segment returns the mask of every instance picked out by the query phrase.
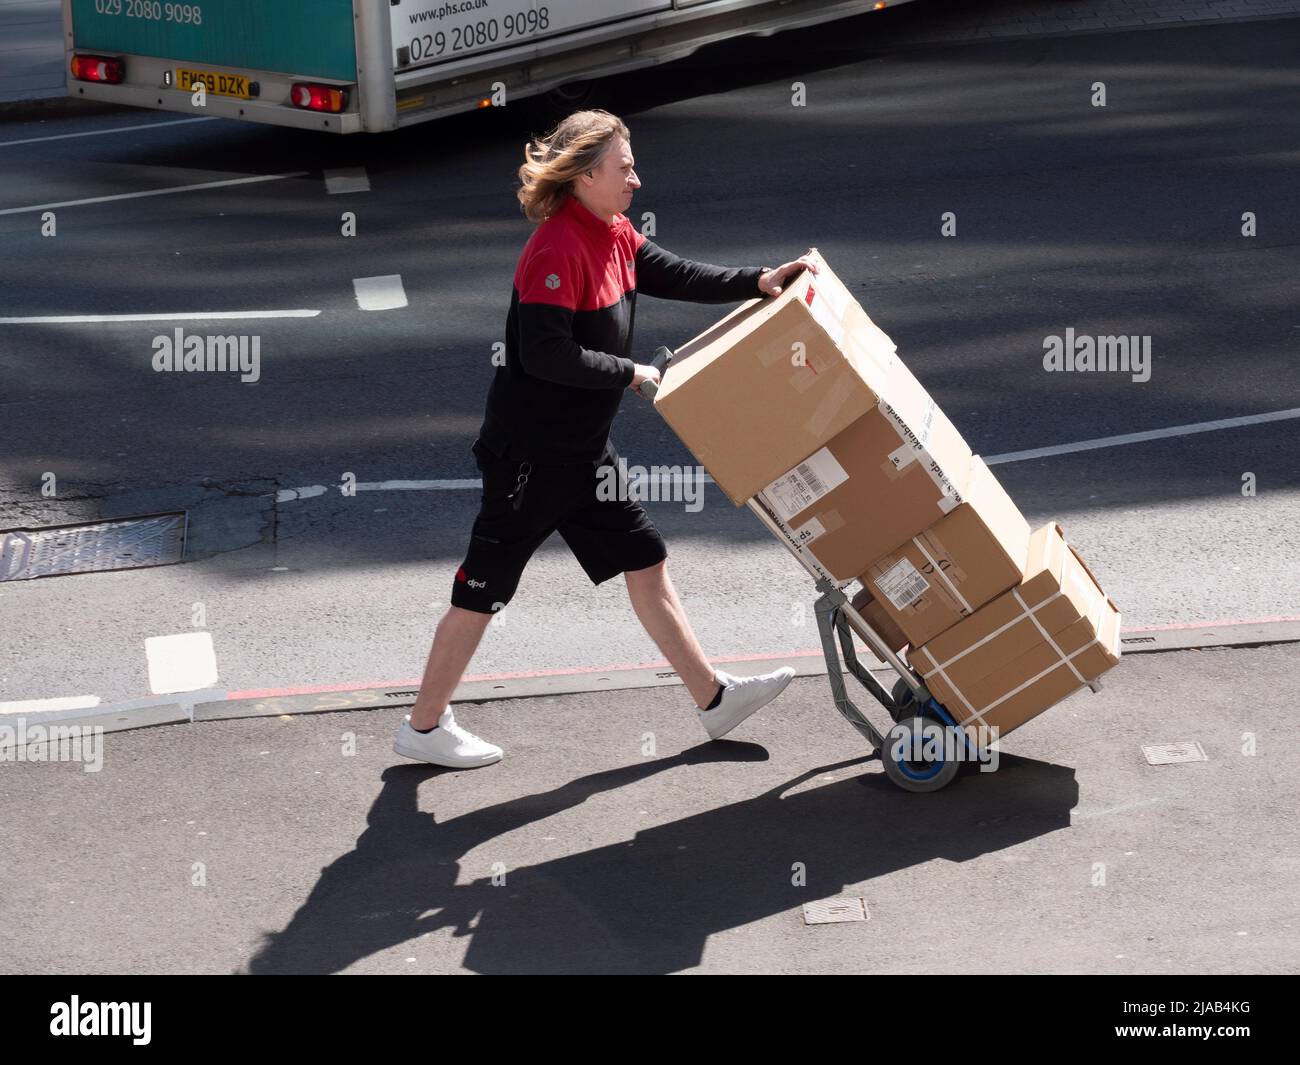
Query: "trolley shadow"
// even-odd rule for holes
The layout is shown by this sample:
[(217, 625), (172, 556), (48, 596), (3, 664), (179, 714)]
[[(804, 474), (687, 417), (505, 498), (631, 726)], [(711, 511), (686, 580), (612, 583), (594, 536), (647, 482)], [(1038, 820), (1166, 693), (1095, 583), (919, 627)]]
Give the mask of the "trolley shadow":
[[(844, 770), (872, 760), (870, 755), (811, 770), (756, 797), (638, 832), (628, 840), (505, 871), (505, 883), (493, 885), (491, 864), (499, 860), (509, 867), (509, 851), (475, 853), (475, 881), (457, 885), (461, 859), (501, 836), (619, 788), (683, 765), (767, 758), (763, 747), (720, 740), (665, 758), (581, 777), (559, 788), (480, 809), (441, 824), (418, 808), (418, 788), (439, 771), (411, 765), (389, 768), (355, 849), (324, 868), (317, 884), (284, 931), (271, 934), (247, 966), (250, 973), (335, 973), (370, 955), (446, 927), (471, 938), (462, 966), (478, 973), (668, 973), (699, 965), (708, 936), (780, 914), (798, 922), (800, 905), (870, 881), (938, 858), (961, 863), (1067, 827), (1079, 794), (1073, 769), (1003, 754), (998, 772), (974, 775), (943, 791), (921, 796), (901, 792), (876, 771), (785, 794), (828, 771)], [(806, 869), (806, 885), (793, 885), (794, 862)]]

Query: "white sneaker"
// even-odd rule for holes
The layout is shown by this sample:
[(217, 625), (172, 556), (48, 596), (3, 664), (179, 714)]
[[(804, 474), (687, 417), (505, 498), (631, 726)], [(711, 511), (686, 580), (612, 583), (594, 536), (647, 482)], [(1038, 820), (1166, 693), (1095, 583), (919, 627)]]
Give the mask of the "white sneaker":
[(796, 674), (792, 667), (783, 667), (772, 672), (752, 677), (736, 677), (715, 669), (715, 678), (725, 688), (717, 707), (711, 710), (696, 710), (700, 719), (711, 739), (717, 739), (726, 734), (781, 693)]
[(502, 749), (481, 739), (456, 724), (452, 710), (449, 706), (444, 711), (434, 729), (426, 734), (414, 730), (410, 723), (410, 714), (406, 715), (393, 744), (393, 751), (403, 756), (450, 768), (469, 768), (491, 764), (500, 760), (503, 755)]

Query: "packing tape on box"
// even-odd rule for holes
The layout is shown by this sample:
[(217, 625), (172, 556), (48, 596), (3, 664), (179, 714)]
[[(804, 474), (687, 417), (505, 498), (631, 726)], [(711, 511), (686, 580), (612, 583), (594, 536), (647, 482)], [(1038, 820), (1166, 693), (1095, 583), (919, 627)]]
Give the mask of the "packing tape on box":
[(816, 371), (810, 373), (806, 371), (811, 368), (811, 364), (805, 367), (796, 367), (792, 373), (787, 377), (787, 384), (794, 392), (801, 394), (809, 390), (818, 381), (819, 375)]
[[(960, 725), (965, 725), (976, 719), (987, 728), (991, 727), (984, 715), (992, 711), (999, 705), (1043, 678), (1060, 667), (1063, 661), (1055, 661), (1045, 669), (976, 711), (959, 687), (940, 670), (944, 680), (957, 695), (969, 712), (967, 717), (957, 722)], [(1098, 636), (1068, 656), (1062, 656), (1062, 659), (1079, 680), (1080, 687), (1087, 684), (1071, 660), (1093, 647), (1103, 645), (1099, 632)]]
[(823, 514), (819, 514), (816, 520), (819, 520), (822, 527), (822, 535), (833, 532), (845, 527), (846, 522), (838, 510), (833, 509)]
[[(1086, 683), (1082, 675), (1070, 660), (1070, 656), (1066, 654), (1048, 632), (1034, 613), (1026, 606), (1017, 589), (1012, 589), (1012, 594), (1030, 620), (1038, 630), (1041, 638), (1049, 644), (1058, 657), (1063, 659), (1074, 674), (1080, 685)], [(1097, 621), (1093, 626), (1094, 631), (1100, 632), (1100, 612), (1099, 610)]]
[[(800, 322), (779, 335), (769, 343), (756, 349), (756, 354), (762, 367), (767, 368), (779, 361), (788, 361), (793, 358), (795, 342), (804, 344), (805, 352), (807, 346), (802, 336), (806, 331), (804, 323)], [(771, 317), (770, 307), (759, 312)]]
[(840, 367), (824, 395), (804, 424), (805, 430), (815, 439), (821, 439), (825, 432), (826, 426), (830, 424), (850, 397), (853, 390), (848, 382), (843, 380), (852, 372), (848, 367)]
[[(1097, 636), (1068, 655), (1039, 621), (1035, 612), (1066, 594), (1062, 588), (1031, 608), (1026, 604), (1018, 589), (1011, 590), (1021, 609), (1021, 614), (933, 669), (956, 695), (970, 714), (957, 723), (963, 725), (977, 718), (982, 725), (989, 727), (983, 715), (1058, 668), (1063, 663), (1068, 666), (1081, 687), (1089, 683), (1075, 665), (1073, 659), (1095, 646), (1102, 646), (1103, 616), (1108, 599), (1096, 584), (1091, 572), (1087, 571), (1099, 593), (1096, 598), (1096, 617), (1086, 616)], [(947, 673), (946, 669), (964, 656), (1026, 618), (1035, 625), (1044, 641), (1051, 647), (1058, 659), (1045, 669), (977, 711), (960, 687)], [(1057, 537), (1048, 537), (1044, 553), (1044, 564), (1052, 552)], [(1059, 540), (1078, 559), (1078, 554), (1064, 540), (1063, 535)], [(927, 650), (919, 649), (933, 664), (936, 660)], [(1062, 572), (1063, 585), (1067, 575)], [(1063, 557), (1062, 570), (1066, 568)]]
[(930, 478), (940, 490), (941, 496), (937, 506), (946, 515), (962, 503), (961, 495), (929, 451), (927, 446), (937, 406), (932, 399), (928, 401), (921, 434), (916, 432), (893, 406), (880, 396), (877, 403), (877, 408), (900, 438), (901, 446), (889, 454), (887, 461), (895, 470), (903, 471), (913, 462), (919, 462)]
[[(966, 614), (972, 613), (972, 609), (969, 603), (961, 593), (949, 575), (927, 549), (919, 536), (915, 536), (911, 540), (933, 568), (934, 572), (946, 587)], [(942, 547), (937, 537), (933, 537), (935, 544)]]
[[(931, 664), (931, 671), (942, 671), (960, 659), (1000, 635), (1008, 629), (1024, 620), (1023, 614), (1015, 616), (1009, 621), (941, 663), (937, 659), (927, 648), (919, 648), (917, 653), (924, 654)], [(1063, 534), (1059, 539), (1055, 537), (1045, 537), (1042, 563), (1038, 570), (1047, 570), (1049, 562), (1053, 556), (1056, 543), (1064, 543)], [(1035, 605), (1032, 609), (1038, 610), (1064, 595), (1063, 589), (1059, 589)], [(1020, 600), (1023, 608), (1023, 600)]]

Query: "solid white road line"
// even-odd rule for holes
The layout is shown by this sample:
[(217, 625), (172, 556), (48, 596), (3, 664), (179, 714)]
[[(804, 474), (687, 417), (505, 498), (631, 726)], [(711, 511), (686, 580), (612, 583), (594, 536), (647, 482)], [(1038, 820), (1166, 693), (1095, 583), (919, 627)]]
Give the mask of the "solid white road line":
[(263, 175), (191, 184), (182, 186), (66, 201), (30, 206), (0, 209), (0, 215), (27, 213), (65, 207), (85, 205), (195, 191), (199, 190), (271, 181), (306, 176), (306, 170), (279, 174)]
[(321, 312), (313, 309), (293, 309), (287, 310), (235, 311), (220, 312), (216, 311), (175, 312), (150, 314), (78, 315), (0, 318), (0, 324), (62, 324), (184, 320), (277, 318), (305, 318), (318, 316)]
[(150, 689), (153, 694), (183, 693), (216, 686), (217, 670), (211, 633), (205, 631), (146, 638), (145, 643)]
[(66, 139), (113, 134), (125, 132), (157, 128), (179, 124), (213, 121), (217, 120), (217, 116), (206, 116), (202, 117), (129, 126), (112, 129), (89, 131), (7, 141), (0, 141), (0, 148), (21, 145)]
[(356, 300), (360, 309), (373, 311), (402, 308), (408, 305), (400, 275), (381, 275), (353, 279)]
[[(1151, 440), (1300, 418), (1300, 407), (1285, 410), (1198, 423), (1136, 433), (1100, 438), (1073, 443), (984, 457), (984, 463), (991, 465), (1123, 445)], [(390, 481), (357, 483), (357, 491), (408, 490), (460, 490), (481, 487), (481, 479), (446, 479), (415, 481)], [(328, 491), (331, 486), (316, 485), (279, 491), (276, 502), (316, 496)], [(717, 483), (706, 473), (700, 480), (704, 483)], [(678, 478), (673, 475), (674, 484)]]
[[(401, 480), (394, 480), (379, 482), (362, 482), (355, 485), (356, 491), (417, 490), (464, 489), (481, 488), (481, 479)], [(332, 488), (339, 489), (339, 485), (312, 485), (280, 490), (277, 494), (276, 502), (283, 502), (314, 497), (324, 494)]]
[(13, 714), (34, 713), (94, 707), (100, 705), (100, 697), (91, 695), (69, 697), (0, 702), (0, 714)]
[(985, 465), (992, 465), (1053, 456), (1205, 432), (1300, 418), (1300, 407), (1286, 410), (1196, 423), (1186, 425), (1106, 437), (1065, 444), (984, 457)]

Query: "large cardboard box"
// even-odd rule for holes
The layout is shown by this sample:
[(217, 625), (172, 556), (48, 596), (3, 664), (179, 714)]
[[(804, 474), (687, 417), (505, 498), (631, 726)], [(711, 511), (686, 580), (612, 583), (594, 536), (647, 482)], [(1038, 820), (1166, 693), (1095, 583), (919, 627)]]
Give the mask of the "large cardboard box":
[(934, 696), (974, 738), (978, 726), (996, 727), (1003, 736), (1116, 665), (1119, 661), (1121, 615), (1054, 522), (1032, 534), (1024, 580), (908, 655), (911, 663), (923, 677)]
[(967, 484), (972, 455), (964, 439), (901, 360), (895, 360), (878, 404), (784, 474), (763, 487), (760, 496), (786, 525), (790, 532), (838, 582), (858, 578), (873, 562), (960, 507)]
[(920, 646), (1022, 580), (1029, 555), (1030, 527), (1011, 498), (981, 458), (973, 457), (961, 504), (930, 526), (874, 562), (860, 578), (882, 610), (914, 646)]
[(897, 361), (894, 344), (875, 324), (816, 252), (819, 274), (806, 270), (786, 285), (778, 297), (752, 299), (677, 350), (654, 399), (654, 406), (737, 507), (876, 407)]

